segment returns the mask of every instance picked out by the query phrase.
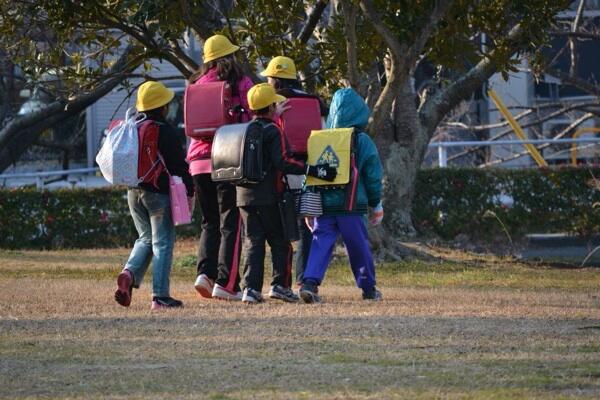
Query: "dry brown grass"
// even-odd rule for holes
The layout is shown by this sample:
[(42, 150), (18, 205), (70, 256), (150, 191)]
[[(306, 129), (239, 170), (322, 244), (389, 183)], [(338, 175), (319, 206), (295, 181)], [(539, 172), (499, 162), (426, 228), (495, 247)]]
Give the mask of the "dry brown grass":
[(432, 264), (413, 262), (383, 266), (379, 275), (385, 301), (381, 303), (362, 302), (359, 291), (351, 286), (349, 267), (340, 264), (331, 271), (322, 292), (328, 303), (320, 305), (284, 304), (272, 302), (252, 307), (232, 303), (208, 301), (197, 298), (192, 290), (194, 245), (183, 241), (178, 247), (171, 291), (187, 304), (184, 310), (150, 313), (148, 283), (134, 293), (132, 308), (121, 308), (112, 299), (115, 278), (128, 249), (45, 252), (0, 252), (0, 398), (109, 398), (122, 399), (205, 398), (213, 399), (248, 398), (349, 399), (411, 398), (476, 399), (499, 398), (598, 398), (600, 394), (600, 269), (555, 270), (544, 266), (522, 265), (508, 260), (453, 253), (452, 262)]

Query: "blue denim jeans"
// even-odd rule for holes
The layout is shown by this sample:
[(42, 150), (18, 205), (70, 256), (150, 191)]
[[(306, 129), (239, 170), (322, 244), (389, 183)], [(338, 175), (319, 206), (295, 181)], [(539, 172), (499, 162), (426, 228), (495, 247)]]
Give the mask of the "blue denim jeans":
[(152, 192), (140, 189), (129, 189), (127, 193), (129, 208), (137, 231), (139, 236), (135, 243), (125, 267), (133, 273), (135, 287), (139, 287), (151, 261), (153, 266), (153, 296), (162, 297), (170, 296), (169, 283), (175, 237), (175, 228), (172, 221), (169, 195)]

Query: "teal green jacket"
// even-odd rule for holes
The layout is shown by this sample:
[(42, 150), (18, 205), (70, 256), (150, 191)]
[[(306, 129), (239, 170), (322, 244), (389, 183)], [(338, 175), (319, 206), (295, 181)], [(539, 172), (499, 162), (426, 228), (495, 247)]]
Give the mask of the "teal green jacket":
[(345, 210), (346, 198), (346, 189), (332, 189), (322, 190), (323, 211), (325, 215), (362, 214), (367, 214), (367, 207), (374, 207), (381, 201), (382, 183), (382, 165), (375, 144), (364, 131), (370, 114), (370, 110), (364, 101), (353, 89), (348, 88), (339, 90), (334, 94), (327, 120), (326, 128), (356, 128), (357, 135), (356, 146), (356, 162), (359, 174), (358, 185), (355, 194), (355, 206), (351, 211)]

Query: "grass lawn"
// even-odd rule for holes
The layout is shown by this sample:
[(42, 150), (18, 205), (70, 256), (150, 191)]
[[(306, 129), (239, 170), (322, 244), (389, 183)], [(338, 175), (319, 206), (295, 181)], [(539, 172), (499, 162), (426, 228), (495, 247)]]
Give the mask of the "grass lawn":
[(178, 243), (172, 277), (172, 294), (186, 303), (183, 310), (150, 312), (149, 273), (142, 288), (134, 292), (132, 307), (125, 309), (114, 302), (115, 279), (130, 250), (124, 249), (53, 251), (49, 252), (0, 250), (0, 399), (85, 398), (139, 399), (194, 398), (219, 399), (342, 399), (429, 398), (452, 399), (600, 398), (600, 268), (560, 269), (436, 249), (445, 262), (410, 261), (379, 266), (378, 279), (385, 300), (380, 303), (362, 301), (347, 264), (339, 260), (331, 268), (322, 289), (324, 305), (285, 304), (272, 301), (255, 306), (198, 299), (192, 287), (195, 275), (193, 242)]

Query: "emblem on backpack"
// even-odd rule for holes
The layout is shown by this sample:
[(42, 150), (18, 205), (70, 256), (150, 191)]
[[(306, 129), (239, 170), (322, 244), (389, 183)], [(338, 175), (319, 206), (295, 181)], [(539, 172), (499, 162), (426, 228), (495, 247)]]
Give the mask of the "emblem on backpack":
[(336, 167), (335, 168), (339, 167), (339, 159), (337, 155), (330, 144), (323, 151), (319, 157), (317, 163), (318, 164), (328, 164), (332, 167)]

